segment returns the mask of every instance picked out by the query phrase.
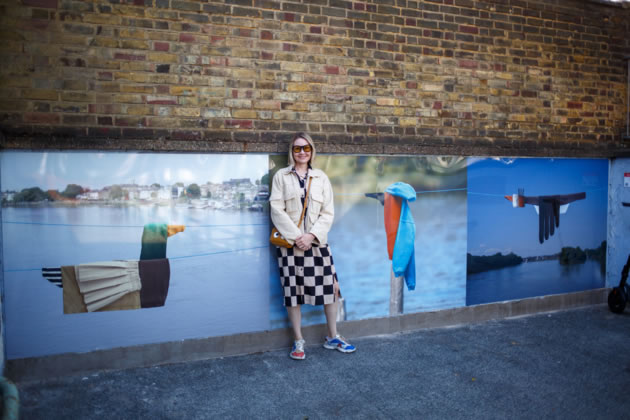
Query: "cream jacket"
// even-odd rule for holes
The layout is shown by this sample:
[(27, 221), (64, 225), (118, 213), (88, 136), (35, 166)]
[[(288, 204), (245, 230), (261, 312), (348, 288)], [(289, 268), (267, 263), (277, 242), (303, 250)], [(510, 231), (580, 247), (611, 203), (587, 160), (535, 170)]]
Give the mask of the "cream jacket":
[(309, 169), (309, 176), (312, 180), (309, 192), (306, 215), (299, 229), (297, 226), (302, 210), (301, 196), (302, 192), (296, 175), (292, 173), (291, 167), (287, 167), (277, 171), (273, 178), (270, 199), (271, 218), (274, 225), (285, 239), (293, 244), (297, 237), (303, 233), (312, 233), (315, 237), (314, 243), (320, 245), (327, 244), (327, 236), (334, 220), (334, 207), (332, 186), (327, 176), (323, 171), (316, 169)]

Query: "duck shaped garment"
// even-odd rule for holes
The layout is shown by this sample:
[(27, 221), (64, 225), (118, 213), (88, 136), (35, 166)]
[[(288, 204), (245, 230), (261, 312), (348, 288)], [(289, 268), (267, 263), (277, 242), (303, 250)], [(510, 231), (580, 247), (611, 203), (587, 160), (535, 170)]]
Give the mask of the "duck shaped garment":
[(185, 230), (183, 225), (153, 224), (144, 225), (140, 260), (120, 260), (89, 263), (72, 266), (63, 266), (59, 268), (42, 268), (42, 275), (51, 282), (63, 288), (64, 313), (74, 313), (145, 308), (164, 306), (168, 292), (170, 277), (170, 265), (166, 255), (167, 238)]

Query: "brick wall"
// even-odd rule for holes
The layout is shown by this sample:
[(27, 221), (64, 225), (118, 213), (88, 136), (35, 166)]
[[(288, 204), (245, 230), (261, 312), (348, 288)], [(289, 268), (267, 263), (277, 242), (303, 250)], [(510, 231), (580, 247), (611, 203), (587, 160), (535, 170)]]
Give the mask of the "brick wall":
[(325, 153), (400, 153), (547, 156), (622, 156), (630, 152), (621, 138), (625, 125), (626, 89), (626, 55), (630, 55), (630, 9), (584, 1), (562, 0), (535, 1), (513, 0), (383, 0), (365, 1), (319, 0), (304, 1), (256, 0), (191, 1), (173, 0), (0, 0), (0, 130), (0, 145), (5, 148), (78, 148), (239, 152), (284, 152), (286, 138), (299, 129), (312, 133)]

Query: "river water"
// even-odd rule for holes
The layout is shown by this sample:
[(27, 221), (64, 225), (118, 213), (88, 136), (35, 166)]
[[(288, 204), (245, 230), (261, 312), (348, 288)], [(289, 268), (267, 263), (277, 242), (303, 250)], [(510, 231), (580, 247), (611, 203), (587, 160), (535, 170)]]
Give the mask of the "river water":
[(539, 296), (574, 292), (603, 287), (605, 278), (601, 270), (599, 261), (588, 260), (584, 263), (565, 266), (560, 264), (557, 260), (542, 261), (525, 263), (515, 266), (469, 275), (467, 286), (467, 304), (471, 305)]

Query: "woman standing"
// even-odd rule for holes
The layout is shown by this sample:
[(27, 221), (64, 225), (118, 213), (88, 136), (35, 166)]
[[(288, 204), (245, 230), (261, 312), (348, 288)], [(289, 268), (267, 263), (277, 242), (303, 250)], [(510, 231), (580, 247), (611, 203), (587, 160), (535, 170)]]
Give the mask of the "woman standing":
[[(337, 333), (336, 324), (337, 307), (339, 288), (332, 255), (327, 242), (327, 235), (332, 225), (334, 217), (333, 190), (329, 180), (323, 171), (311, 167), (316, 155), (313, 139), (307, 133), (299, 133), (291, 140), (288, 156), (289, 166), (280, 170), (274, 175), (270, 198), (271, 216), (274, 226), (289, 243), (293, 244), (292, 248), (277, 247), (277, 253), (280, 277), (284, 292), (284, 302), (293, 331), (295, 341), (289, 357), (302, 361), (305, 357), (304, 342), (301, 330), (301, 304), (323, 305), (327, 323), (328, 335), (325, 339), (324, 347), (350, 353), (357, 349)], [(303, 220), (298, 226), (308, 191)]]

